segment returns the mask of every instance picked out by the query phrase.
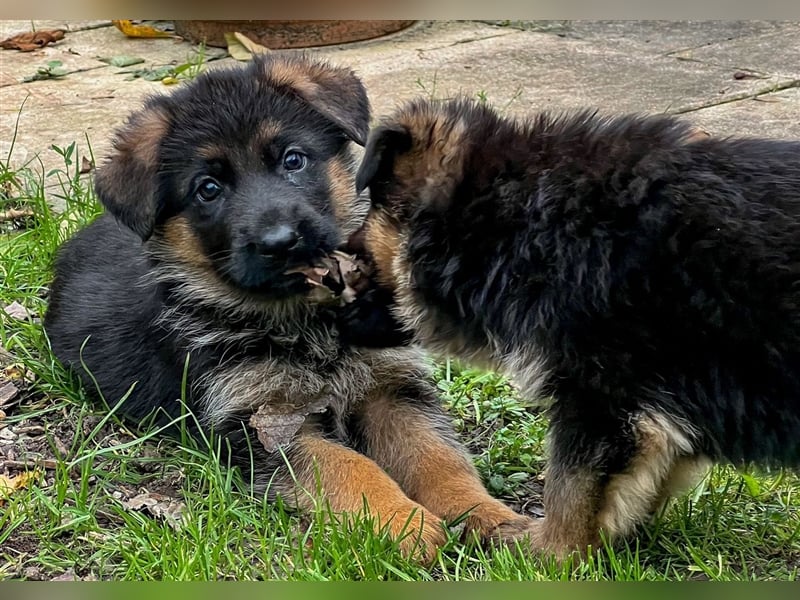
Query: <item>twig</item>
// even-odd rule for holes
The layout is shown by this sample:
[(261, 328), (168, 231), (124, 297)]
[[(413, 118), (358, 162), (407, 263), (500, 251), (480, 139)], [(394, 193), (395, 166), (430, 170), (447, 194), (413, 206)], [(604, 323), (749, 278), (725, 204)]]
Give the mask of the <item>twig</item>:
[(8, 209), (0, 212), (0, 222), (5, 222), (25, 218), (33, 217), (35, 213), (30, 209)]
[(58, 465), (58, 461), (51, 459), (41, 459), (39, 460), (24, 461), (12, 460), (8, 460), (0, 461), (0, 467), (21, 469), (42, 467), (51, 470), (55, 470)]

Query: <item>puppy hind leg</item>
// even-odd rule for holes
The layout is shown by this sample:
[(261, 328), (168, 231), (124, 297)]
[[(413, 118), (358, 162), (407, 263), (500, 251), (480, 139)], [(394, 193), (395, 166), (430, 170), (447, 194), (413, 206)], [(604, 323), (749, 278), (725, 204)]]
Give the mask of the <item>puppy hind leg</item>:
[(398, 540), (401, 552), (428, 565), (435, 559), (437, 549), (447, 541), (447, 536), (440, 518), (405, 495), (396, 482), (391, 479), (381, 467), (364, 455), (338, 443), (325, 439), (317, 432), (305, 431), (298, 435), (285, 453), (290, 467), (277, 471), (273, 480), (273, 491), (288, 503), (302, 510), (312, 511), (320, 500), (328, 503), (333, 514), (368, 516), (374, 517), (376, 532), (387, 528), (391, 537)]
[(549, 445), (551, 454), (547, 471), (544, 495), (545, 517), (530, 530), (532, 548), (552, 553), (561, 559), (573, 552), (585, 553), (589, 547), (596, 549), (601, 545), (601, 530), (609, 540), (631, 533), (650, 516), (694, 456), (692, 433), (665, 415), (654, 413), (641, 413), (629, 418), (582, 415), (571, 419), (556, 417), (551, 425)]
[(410, 497), (438, 516), (450, 522), (464, 516), (465, 533), (474, 532), (483, 540), (493, 538), (501, 529), (506, 539), (525, 534), (533, 520), (516, 513), (500, 501), (492, 497), (485, 488), (470, 458), (451, 432), (447, 418), (442, 412), (435, 394), (425, 390), (418, 390), (415, 398), (408, 398), (409, 394), (395, 394), (383, 393), (367, 401), (360, 422), (360, 433), (364, 440), (365, 452), (384, 468)]
[(681, 457), (676, 460), (662, 487), (661, 492), (655, 502), (651, 511), (654, 515), (662, 510), (671, 498), (678, 496), (698, 484), (708, 472), (714, 461), (702, 454), (697, 454), (691, 456)]
[(694, 451), (694, 433), (686, 426), (681, 426), (670, 417), (657, 413), (643, 413), (637, 417), (634, 427), (636, 449), (625, 470), (610, 477), (603, 490), (602, 505), (598, 515), (598, 525), (611, 536), (625, 535), (632, 532), (636, 526), (646, 521), (673, 494), (680, 488), (690, 484), (709, 462)]

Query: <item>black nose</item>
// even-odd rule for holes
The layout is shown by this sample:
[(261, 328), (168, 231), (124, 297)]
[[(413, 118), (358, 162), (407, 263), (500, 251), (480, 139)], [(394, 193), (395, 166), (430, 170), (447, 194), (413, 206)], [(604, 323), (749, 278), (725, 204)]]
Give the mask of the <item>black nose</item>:
[(299, 239), (299, 235), (295, 229), (287, 225), (283, 224), (271, 228), (267, 230), (262, 234), (258, 247), (259, 253), (263, 255), (278, 255), (285, 254), (297, 245)]

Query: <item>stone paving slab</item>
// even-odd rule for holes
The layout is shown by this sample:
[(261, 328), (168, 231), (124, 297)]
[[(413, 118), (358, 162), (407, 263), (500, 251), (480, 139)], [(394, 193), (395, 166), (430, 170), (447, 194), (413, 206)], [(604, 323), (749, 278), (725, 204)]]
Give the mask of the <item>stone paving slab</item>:
[[(389, 50), (358, 68), (368, 86), (376, 109), (424, 92), (440, 97), (461, 93), (473, 95), (483, 91), (495, 104), (503, 106), (513, 101), (514, 112), (594, 106), (608, 110), (659, 112), (682, 110), (759, 93), (793, 81), (792, 77), (768, 76), (764, 79), (734, 80), (734, 69), (695, 62), (685, 62), (662, 56), (645, 56), (617, 50), (601, 43), (592, 43), (581, 40), (567, 40), (541, 33), (521, 32), (513, 35), (413, 53)], [(344, 50), (336, 57), (355, 64), (359, 57), (355, 51)]]
[(722, 65), (738, 69), (745, 69), (763, 73), (787, 75), (800, 80), (800, 23), (785, 24), (775, 32), (753, 37), (745, 37), (725, 42), (716, 43), (675, 53), (674, 57), (689, 59), (706, 64)]
[[(501, 110), (520, 116), (534, 111), (596, 107), (606, 112), (676, 112), (719, 135), (765, 135), (800, 139), (800, 23), (755, 21), (737, 22), (567, 21), (502, 23), (447, 21), (423, 22), (381, 39), (309, 50), (351, 67), (365, 79), (376, 118), (418, 94), (440, 98), (458, 94), (483, 97)], [(100, 56), (132, 55), (146, 58), (145, 66), (182, 63), (192, 54), (193, 44), (172, 39), (130, 40), (105, 21), (36, 22), (37, 28), (62, 27), (70, 30), (63, 42), (31, 53), (0, 51), (0, 159), (5, 159), (18, 121), (12, 164), (18, 165), (40, 153), (45, 169), (60, 166), (60, 158), (48, 148), (53, 144), (64, 146), (75, 140), (85, 152), (87, 135), (96, 157), (106, 154), (112, 132), (148, 93), (169, 93), (169, 86), (139, 79), (128, 82), (119, 69), (96, 60)], [(22, 83), (21, 79), (49, 60), (61, 60), (73, 72), (61, 79)], [(0, 35), (30, 29), (29, 21), (0, 21)], [(208, 69), (237, 64), (231, 57), (208, 62)]]
[(629, 21), (577, 21), (544, 22), (540, 21), (526, 22), (514, 25), (523, 29), (545, 32), (571, 39), (579, 39), (638, 52), (666, 54), (702, 47), (712, 44), (722, 44), (741, 38), (747, 38), (761, 34), (782, 31), (786, 26), (793, 27), (796, 23), (769, 21), (655, 21), (651, 20)]
[(731, 122), (739, 122), (738, 130), (748, 135), (800, 140), (800, 88), (796, 87), (732, 103), (720, 104), (684, 115), (704, 129), (722, 134), (731, 129)]

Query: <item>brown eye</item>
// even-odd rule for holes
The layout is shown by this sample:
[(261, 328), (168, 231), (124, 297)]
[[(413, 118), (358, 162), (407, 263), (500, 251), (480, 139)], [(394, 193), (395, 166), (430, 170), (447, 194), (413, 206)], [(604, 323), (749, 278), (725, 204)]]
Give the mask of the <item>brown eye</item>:
[(295, 150), (290, 150), (285, 153), (283, 160), (283, 166), (287, 171), (294, 172), (302, 170), (307, 165), (307, 158), (305, 154)]
[(203, 202), (209, 202), (214, 200), (222, 193), (222, 188), (218, 182), (211, 178), (204, 178), (198, 186), (196, 194), (199, 200)]

